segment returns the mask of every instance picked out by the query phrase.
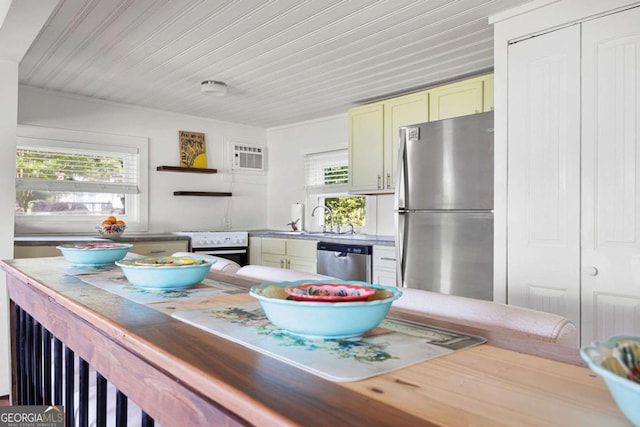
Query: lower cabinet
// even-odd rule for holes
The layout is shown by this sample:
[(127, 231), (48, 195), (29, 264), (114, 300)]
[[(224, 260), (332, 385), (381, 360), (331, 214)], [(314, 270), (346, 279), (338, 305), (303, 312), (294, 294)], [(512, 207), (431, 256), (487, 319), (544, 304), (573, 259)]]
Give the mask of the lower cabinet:
[(130, 252), (145, 256), (169, 256), (176, 252), (183, 252), (188, 251), (188, 240), (178, 240), (174, 241), (154, 241), (132, 242), (133, 246), (130, 250)]
[(396, 268), (397, 262), (396, 258), (395, 247), (389, 246), (373, 246), (373, 283), (388, 286), (397, 286)]
[(44, 245), (40, 246), (14, 246), (14, 259), (31, 258), (49, 257), (62, 256), (61, 250), (56, 249), (56, 246), (50, 245)]
[(276, 267), (310, 273), (317, 273), (317, 241), (302, 240), (294, 239), (268, 238), (265, 237), (261, 239), (261, 265)]
[(254, 265), (262, 265), (262, 237), (255, 237), (249, 236), (249, 264)]
[[(129, 252), (145, 256), (169, 256), (174, 253), (188, 251), (188, 240), (159, 240), (157, 241), (149, 241), (131, 242), (133, 245)], [(62, 256), (62, 254), (56, 247), (56, 245), (39, 245), (35, 246), (14, 246), (14, 259), (28, 258), (49, 257)]]

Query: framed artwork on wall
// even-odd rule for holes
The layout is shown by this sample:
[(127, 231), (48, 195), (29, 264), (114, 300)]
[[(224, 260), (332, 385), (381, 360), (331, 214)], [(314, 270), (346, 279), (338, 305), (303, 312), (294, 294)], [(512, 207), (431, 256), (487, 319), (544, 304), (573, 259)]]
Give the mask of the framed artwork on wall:
[(186, 131), (179, 131), (180, 162), (180, 166), (192, 168), (207, 168), (205, 134), (196, 132)]

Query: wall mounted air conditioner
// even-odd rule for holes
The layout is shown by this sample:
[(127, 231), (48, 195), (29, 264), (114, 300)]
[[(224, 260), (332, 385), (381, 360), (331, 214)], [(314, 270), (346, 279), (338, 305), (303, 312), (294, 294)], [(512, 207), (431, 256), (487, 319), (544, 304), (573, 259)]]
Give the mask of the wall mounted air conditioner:
[(246, 144), (232, 144), (232, 170), (257, 171), (264, 171), (265, 167), (265, 147)]

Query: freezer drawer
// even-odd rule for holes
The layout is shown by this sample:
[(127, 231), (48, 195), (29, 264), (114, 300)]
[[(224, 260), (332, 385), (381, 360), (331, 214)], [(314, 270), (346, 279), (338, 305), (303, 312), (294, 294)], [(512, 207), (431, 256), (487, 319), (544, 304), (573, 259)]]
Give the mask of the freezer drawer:
[(399, 267), (403, 286), (486, 300), (493, 300), (493, 214), (489, 212), (422, 212), (396, 213), (401, 240)]

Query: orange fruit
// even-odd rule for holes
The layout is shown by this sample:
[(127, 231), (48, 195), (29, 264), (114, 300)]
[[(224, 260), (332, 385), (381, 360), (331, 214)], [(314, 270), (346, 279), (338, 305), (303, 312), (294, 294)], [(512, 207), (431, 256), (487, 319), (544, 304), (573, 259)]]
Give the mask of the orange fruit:
[(109, 222), (107, 223), (114, 224), (118, 221), (117, 220), (115, 216), (110, 216), (104, 221), (108, 221)]
[(106, 219), (108, 220), (101, 221), (103, 222), (100, 224), (105, 225), (110, 225), (112, 224), (110, 220)]
[(125, 222), (121, 220), (117, 220), (116, 224), (120, 226), (124, 226), (125, 224)]

